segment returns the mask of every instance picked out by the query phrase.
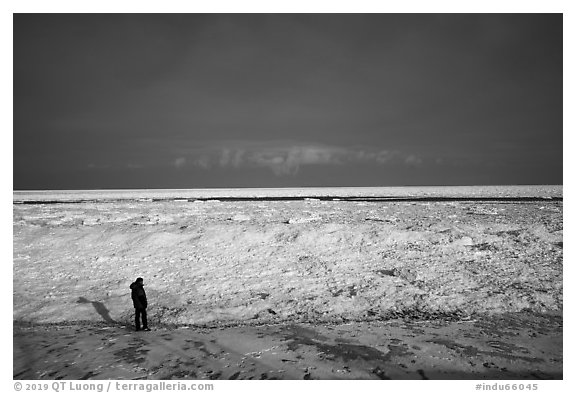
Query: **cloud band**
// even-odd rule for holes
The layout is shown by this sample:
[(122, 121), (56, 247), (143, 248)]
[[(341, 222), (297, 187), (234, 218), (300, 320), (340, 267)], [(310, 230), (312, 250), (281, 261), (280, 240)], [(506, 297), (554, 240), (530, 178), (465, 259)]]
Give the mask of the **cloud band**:
[(186, 154), (178, 157), (173, 161), (175, 167), (180, 168), (187, 164), (204, 169), (219, 168), (267, 168), (273, 171), (277, 176), (288, 175), (295, 175), (303, 166), (316, 165), (372, 164), (377, 165), (391, 164), (416, 165), (422, 164), (422, 159), (413, 154), (406, 154), (396, 150), (360, 148), (297, 144), (281, 145), (268, 145), (256, 144), (252, 145), (244, 143), (237, 146), (216, 146), (193, 149), (189, 149)]

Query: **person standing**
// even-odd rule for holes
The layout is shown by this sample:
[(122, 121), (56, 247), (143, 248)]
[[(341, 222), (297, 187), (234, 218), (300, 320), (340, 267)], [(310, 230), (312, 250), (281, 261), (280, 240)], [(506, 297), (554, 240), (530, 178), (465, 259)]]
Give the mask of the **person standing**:
[(140, 319), (141, 317), (143, 330), (150, 331), (148, 327), (147, 320), (147, 314), (146, 310), (147, 306), (147, 300), (146, 295), (143, 284), (143, 278), (139, 277), (130, 286), (131, 291), (132, 289), (131, 298), (132, 298), (135, 310), (135, 323), (136, 331), (140, 331)]

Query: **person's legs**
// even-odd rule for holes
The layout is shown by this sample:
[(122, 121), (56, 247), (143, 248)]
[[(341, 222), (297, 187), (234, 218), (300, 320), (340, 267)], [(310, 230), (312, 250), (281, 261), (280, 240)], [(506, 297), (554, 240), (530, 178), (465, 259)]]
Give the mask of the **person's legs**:
[(140, 330), (140, 318), (141, 310), (137, 308), (135, 310), (135, 326), (137, 331)]
[(142, 309), (141, 311), (142, 319), (142, 324), (144, 329), (148, 329), (147, 318), (147, 313), (146, 309)]

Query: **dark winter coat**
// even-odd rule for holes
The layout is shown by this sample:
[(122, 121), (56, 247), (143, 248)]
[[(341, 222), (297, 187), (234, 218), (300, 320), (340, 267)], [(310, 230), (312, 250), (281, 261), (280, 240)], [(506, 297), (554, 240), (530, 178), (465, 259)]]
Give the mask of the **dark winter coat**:
[(146, 294), (142, 283), (135, 282), (130, 285), (130, 289), (132, 290), (131, 295), (132, 301), (133, 299), (134, 308), (139, 309), (147, 309), (147, 301)]

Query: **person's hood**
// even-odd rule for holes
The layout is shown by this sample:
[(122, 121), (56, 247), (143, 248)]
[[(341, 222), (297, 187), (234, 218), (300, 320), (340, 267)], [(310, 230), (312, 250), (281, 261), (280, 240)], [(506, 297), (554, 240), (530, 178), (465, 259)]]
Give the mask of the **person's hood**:
[(134, 289), (138, 287), (143, 287), (143, 285), (136, 282), (134, 282), (130, 285), (130, 289)]

